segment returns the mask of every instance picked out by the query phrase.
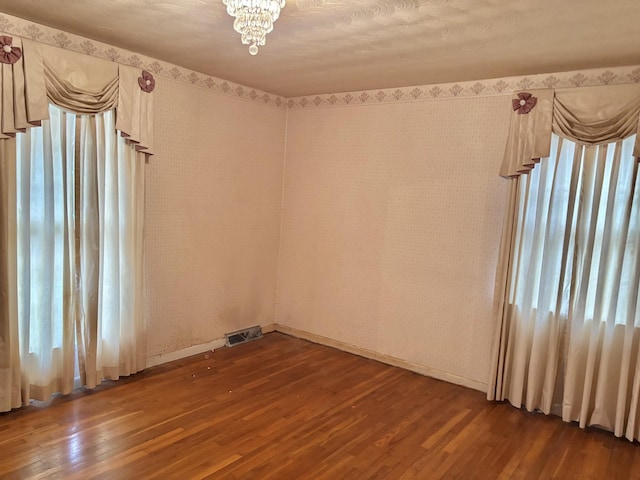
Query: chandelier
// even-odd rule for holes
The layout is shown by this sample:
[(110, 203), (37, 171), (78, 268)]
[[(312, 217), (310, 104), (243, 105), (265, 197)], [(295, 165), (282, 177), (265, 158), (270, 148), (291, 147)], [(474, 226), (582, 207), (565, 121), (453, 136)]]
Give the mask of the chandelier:
[(227, 6), (227, 13), (235, 18), (234, 25), (234, 29), (241, 34), (241, 40), (243, 44), (251, 44), (248, 51), (252, 55), (257, 55), (259, 46), (265, 45), (266, 39), (266, 34), (273, 30), (273, 24), (279, 17), (280, 11), (285, 5), (285, 0), (222, 0), (223, 4)]

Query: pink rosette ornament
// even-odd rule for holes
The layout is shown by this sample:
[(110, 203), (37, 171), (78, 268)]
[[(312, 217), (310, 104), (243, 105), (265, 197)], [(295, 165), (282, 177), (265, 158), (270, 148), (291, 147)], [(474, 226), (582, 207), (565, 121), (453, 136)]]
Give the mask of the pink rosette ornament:
[(20, 48), (12, 46), (12, 37), (6, 36), (0, 36), (0, 63), (9, 64), (14, 64), (22, 57), (22, 52)]
[(512, 99), (513, 110), (520, 114), (528, 114), (536, 106), (537, 102), (537, 97), (532, 96), (532, 94), (527, 92), (522, 92), (517, 94), (518, 99)]
[(153, 76), (150, 72), (143, 69), (142, 76), (138, 78), (138, 83), (140, 87), (143, 92), (150, 93), (154, 90), (155, 86), (155, 80)]

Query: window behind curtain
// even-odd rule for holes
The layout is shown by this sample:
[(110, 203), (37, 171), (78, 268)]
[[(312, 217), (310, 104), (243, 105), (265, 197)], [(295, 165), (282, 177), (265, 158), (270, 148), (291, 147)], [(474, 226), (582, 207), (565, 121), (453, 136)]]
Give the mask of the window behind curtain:
[[(74, 209), (75, 199), (73, 183), (68, 190), (64, 183), (75, 179), (75, 170), (73, 162), (68, 163), (63, 160), (64, 155), (73, 158), (75, 153), (76, 133), (76, 115), (67, 114), (57, 107), (50, 106), (50, 116), (56, 121), (45, 121), (52, 129), (36, 128), (30, 129), (28, 134), (18, 134), (16, 145), (17, 160), (22, 166), (17, 169), (18, 245), (18, 294), (22, 320), (28, 321), (29, 349), (31, 354), (39, 355), (51, 345), (55, 348), (62, 348), (63, 286), (65, 235), (65, 216), (66, 208)], [(52, 161), (45, 160), (50, 156)]]
[[(615, 144), (587, 148), (553, 134), (551, 156), (522, 178), (519, 191), (517, 228), (514, 257), (516, 275), (511, 276), (510, 303), (524, 310), (539, 310), (539, 314), (550, 312), (567, 317), (570, 311), (587, 321), (594, 320), (626, 323), (630, 311), (638, 300), (637, 291), (633, 292), (634, 280), (633, 266), (638, 257), (638, 245), (633, 242), (640, 228), (639, 194), (640, 188), (637, 172), (637, 160), (632, 156), (635, 135)], [(609, 312), (614, 312), (614, 319), (610, 317)]]

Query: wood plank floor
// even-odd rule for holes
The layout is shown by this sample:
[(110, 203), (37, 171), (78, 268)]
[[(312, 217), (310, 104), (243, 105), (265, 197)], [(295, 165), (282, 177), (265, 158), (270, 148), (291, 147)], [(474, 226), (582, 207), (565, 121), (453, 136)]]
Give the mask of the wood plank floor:
[(259, 341), (159, 366), (118, 382), (108, 382), (92, 391), (80, 391), (48, 402), (0, 415), (0, 478), (129, 479), (333, 479), (508, 479), (621, 479), (640, 478), (640, 451), (637, 445), (595, 429), (581, 430), (554, 417), (525, 413), (505, 404), (487, 402), (484, 394), (274, 332)]

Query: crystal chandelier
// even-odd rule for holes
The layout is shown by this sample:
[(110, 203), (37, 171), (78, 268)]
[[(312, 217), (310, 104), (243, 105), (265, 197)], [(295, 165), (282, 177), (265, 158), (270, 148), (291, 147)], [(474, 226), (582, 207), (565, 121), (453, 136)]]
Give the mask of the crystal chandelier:
[(252, 55), (257, 55), (259, 46), (265, 45), (266, 39), (266, 34), (273, 30), (273, 24), (279, 17), (280, 11), (285, 5), (285, 0), (222, 0), (223, 4), (227, 6), (227, 13), (235, 18), (234, 25), (234, 29), (241, 34), (241, 40), (243, 44), (251, 44), (248, 51)]

